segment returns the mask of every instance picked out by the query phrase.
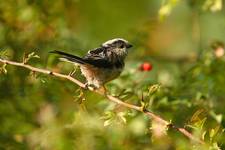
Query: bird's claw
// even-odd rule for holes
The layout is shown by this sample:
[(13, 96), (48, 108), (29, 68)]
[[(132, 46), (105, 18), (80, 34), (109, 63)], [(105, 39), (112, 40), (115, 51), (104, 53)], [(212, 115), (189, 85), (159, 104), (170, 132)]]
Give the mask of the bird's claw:
[(108, 93), (105, 87), (106, 86), (99, 87), (99, 88), (91, 84), (85, 83), (84, 89), (86, 90), (97, 91), (104, 94), (106, 96)]
[(85, 83), (84, 89), (88, 90), (92, 90), (93, 91), (97, 89), (97, 87), (95, 87), (95, 86), (91, 84)]

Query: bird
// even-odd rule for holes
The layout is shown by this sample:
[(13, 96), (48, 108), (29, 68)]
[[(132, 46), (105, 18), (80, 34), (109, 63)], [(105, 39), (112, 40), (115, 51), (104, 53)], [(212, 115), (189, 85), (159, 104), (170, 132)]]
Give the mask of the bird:
[(129, 50), (132, 46), (128, 41), (122, 38), (116, 38), (107, 41), (100, 45), (100, 47), (93, 49), (90, 50), (82, 57), (70, 54), (62, 51), (56, 50), (49, 52), (52, 53), (57, 54), (61, 56), (61, 60), (69, 62), (79, 66), (82, 74), (86, 79), (85, 87), (87, 88), (98, 89), (102, 87), (106, 90), (104, 85), (110, 81), (111, 81), (119, 76), (124, 69), (125, 63), (125, 59), (128, 54), (128, 48)]

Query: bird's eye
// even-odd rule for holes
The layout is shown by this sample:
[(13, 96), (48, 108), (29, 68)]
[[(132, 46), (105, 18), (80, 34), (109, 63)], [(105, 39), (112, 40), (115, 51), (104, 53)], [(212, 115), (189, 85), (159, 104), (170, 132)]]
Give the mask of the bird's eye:
[(120, 48), (124, 48), (124, 45), (121, 45)]

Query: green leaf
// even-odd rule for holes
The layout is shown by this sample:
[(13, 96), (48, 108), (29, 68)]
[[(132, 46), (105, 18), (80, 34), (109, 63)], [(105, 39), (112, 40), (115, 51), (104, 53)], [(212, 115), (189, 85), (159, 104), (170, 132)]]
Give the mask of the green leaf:
[(79, 95), (74, 96), (76, 102), (80, 103), (78, 104), (83, 104), (83, 103), (86, 99), (84, 95), (84, 93), (82, 89), (80, 88), (76, 90), (76, 93)]
[(210, 114), (218, 123), (221, 123), (223, 118), (223, 115), (221, 114), (216, 114), (215, 112), (211, 111)]
[(6, 50), (0, 50), (0, 57), (3, 58), (7, 58), (8, 56), (7, 52), (8, 54), (8, 51)]
[(209, 133), (210, 141), (213, 141), (213, 137), (214, 139), (219, 132), (220, 128), (220, 126), (216, 126), (215, 128), (211, 129)]
[(30, 59), (35, 58), (40, 58), (40, 56), (36, 55), (35, 52), (32, 52), (28, 54), (25, 54), (23, 59), (23, 63), (27, 63)]
[(151, 86), (148, 88), (148, 92), (150, 96), (151, 95), (160, 90), (161, 86), (160, 84), (155, 84)]
[(223, 150), (218, 146), (217, 142), (215, 142), (211, 145), (213, 146), (210, 146), (209, 150)]
[(111, 111), (107, 111), (103, 114), (105, 115), (100, 118), (101, 119), (105, 120), (103, 126), (106, 126), (104, 127), (111, 125), (113, 123), (113, 119), (114, 121), (116, 114), (115, 116), (115, 112)]
[(207, 131), (204, 131), (202, 134), (201, 138), (202, 138), (203, 141), (205, 138), (205, 134), (206, 136)]
[(203, 10), (211, 10), (209, 11), (214, 12), (221, 11), (223, 6), (222, 2), (224, 1), (220, 0), (206, 0), (203, 6), (202, 7)]
[(120, 112), (116, 115), (120, 118), (119, 119), (123, 121), (123, 123), (125, 123), (126, 125), (127, 121), (125, 115), (126, 117), (126, 113), (124, 112)]
[(164, 0), (161, 7), (160, 8), (158, 12), (159, 18), (160, 20), (164, 20), (165, 18), (166, 17), (170, 15), (173, 9), (177, 4), (180, 0)]
[(104, 127), (111, 125), (113, 121), (113, 119), (111, 119), (104, 121), (104, 125), (103, 123)]
[(2, 73), (7, 74), (7, 69), (6, 68), (7, 64), (3, 64), (3, 66), (1, 66), (0, 71), (0, 72), (4, 72)]
[(115, 112), (111, 111), (106, 111), (102, 117), (99, 119), (102, 119), (107, 120), (112, 118), (115, 117)]
[(204, 114), (205, 111), (202, 109), (200, 109), (196, 111), (193, 115), (190, 120), (190, 122), (189, 126), (191, 126), (191, 127), (196, 129), (198, 130), (202, 130), (205, 123), (207, 119), (205, 116), (205, 112)]

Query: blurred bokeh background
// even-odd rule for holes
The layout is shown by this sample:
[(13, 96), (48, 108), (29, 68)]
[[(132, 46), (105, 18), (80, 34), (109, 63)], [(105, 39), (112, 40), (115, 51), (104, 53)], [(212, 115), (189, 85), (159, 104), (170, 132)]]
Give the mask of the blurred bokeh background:
[[(126, 61), (126, 68), (120, 77), (108, 84), (107, 88), (111, 94), (117, 96), (127, 102), (139, 105), (143, 94), (143, 100), (148, 105), (148, 109), (179, 126), (184, 127), (198, 137), (204, 140), (207, 144), (203, 146), (191, 142), (181, 134), (173, 130), (167, 130), (141, 113), (113, 104), (102, 97), (91, 92), (81, 90), (78, 86), (67, 81), (32, 72), (24, 69), (6, 65), (7, 74), (1, 67), (0, 82), (0, 149), (32, 149), (65, 150), (71, 149), (80, 150), (121, 150), (184, 149), (216, 149), (225, 148), (225, 136), (223, 130), (225, 123), (225, 60), (224, 56), (225, 14), (223, 0), (123, 0), (97, 0), (93, 1), (87, 0), (8, 0), (0, 2), (0, 57), (21, 62), (24, 56), (33, 52), (41, 58), (31, 58), (28, 63), (37, 67), (50, 69), (57, 72), (67, 74), (74, 69), (73, 65), (59, 61), (57, 57), (48, 53), (52, 50), (60, 50), (82, 56), (89, 50), (110, 39), (119, 37), (126, 39), (134, 45)], [(82, 81), (86, 81), (77, 70), (74, 76)], [(143, 69), (143, 64), (148, 66), (152, 69)]]

